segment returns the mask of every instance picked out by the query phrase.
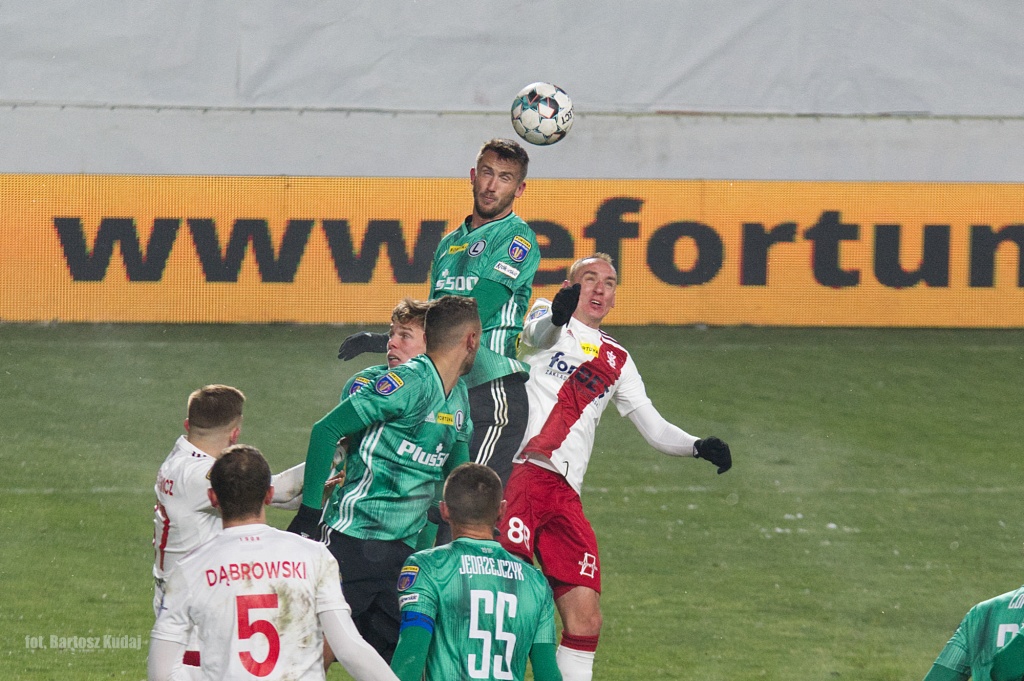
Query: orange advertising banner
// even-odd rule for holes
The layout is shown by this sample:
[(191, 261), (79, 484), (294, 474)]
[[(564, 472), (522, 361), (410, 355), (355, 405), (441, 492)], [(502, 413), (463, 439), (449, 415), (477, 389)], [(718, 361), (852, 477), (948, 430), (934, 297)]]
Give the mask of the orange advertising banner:
[[(534, 295), (552, 296), (573, 259), (597, 251), (610, 253), (619, 267), (618, 305), (606, 322), (624, 325), (660, 324), (960, 327), (1024, 327), (1024, 184), (610, 180), (558, 180), (532, 179), (515, 209), (538, 233), (542, 262), (535, 282)], [(170, 176), (0, 175), (0, 320), (15, 322), (253, 322), (386, 323), (397, 299), (428, 296), (431, 258), (441, 236), (459, 225), (473, 204), (469, 179)]]

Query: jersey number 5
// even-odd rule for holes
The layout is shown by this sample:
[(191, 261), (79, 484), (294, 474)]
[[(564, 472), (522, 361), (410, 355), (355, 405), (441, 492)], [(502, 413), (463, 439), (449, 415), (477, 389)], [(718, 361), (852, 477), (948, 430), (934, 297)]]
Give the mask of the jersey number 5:
[(254, 634), (261, 634), (267, 639), (268, 647), (268, 653), (263, 661), (256, 661), (249, 651), (241, 651), (239, 655), (243, 667), (254, 676), (265, 677), (272, 672), (279, 658), (280, 652), (280, 638), (277, 630), (269, 620), (263, 619), (250, 620), (250, 609), (278, 609), (278, 597), (276, 593), (254, 595), (240, 595), (236, 597), (236, 606), (238, 621), (238, 636), (240, 640), (250, 639)]
[[(517, 598), (514, 594), (481, 590), (470, 590), (471, 608), (469, 638), (480, 640), (482, 645), (479, 668), (477, 664), (477, 656), (473, 654), (468, 655), (468, 669), (470, 677), (476, 679), (494, 679), (509, 680), (513, 679), (511, 664), (516, 638), (514, 634), (504, 631), (505, 620), (515, 618), (517, 609)], [(499, 654), (493, 655), (493, 677), (490, 670), (492, 639), (504, 644), (504, 655)], [(494, 621), (493, 631), (481, 627), (481, 614), (493, 615)]]

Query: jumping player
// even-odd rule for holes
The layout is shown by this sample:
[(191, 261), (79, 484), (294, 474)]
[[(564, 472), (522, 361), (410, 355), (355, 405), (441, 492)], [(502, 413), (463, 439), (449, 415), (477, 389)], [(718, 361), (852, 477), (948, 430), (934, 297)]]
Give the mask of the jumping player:
[(577, 261), (570, 267), (567, 280), (552, 302), (539, 299), (530, 312), (522, 336), (520, 357), (532, 367), (527, 387), (530, 403), (526, 440), (505, 491), (508, 509), (499, 526), (502, 546), (531, 563), (535, 554), (551, 584), (564, 629), (557, 653), (559, 667), (565, 681), (590, 680), (602, 621), (600, 608), (601, 576), (596, 536), (584, 514), (580, 497), (582, 483), (593, 449), (595, 430), (605, 408), (613, 401), (621, 414), (629, 417), (649, 444), (667, 455), (705, 458), (717, 466), (720, 474), (732, 467), (729, 446), (714, 436), (701, 441), (665, 420), (649, 400), (641, 377), (629, 353), (599, 326), (614, 306), (617, 276), (609, 255), (597, 254)]
[(522, 563), (494, 542), (494, 528), (505, 507), (500, 479), (490, 468), (468, 462), (455, 469), (445, 483), (441, 514), (450, 524), (454, 539), (450, 544), (413, 554), (404, 565), (398, 584), (402, 606), (402, 630), (392, 667), (403, 681), (447, 681), (451, 679), (523, 679), (529, 657), (535, 681), (561, 681), (554, 650), (554, 607), (551, 590), (542, 574), (534, 567)]
[[(472, 297), (477, 300), (483, 331), (482, 343), (473, 371), (466, 377), (475, 427), (470, 453), (475, 462), (491, 466), (505, 483), (511, 471), (513, 457), (521, 444), (527, 419), (527, 399), (525, 385), (529, 369), (516, 359), (516, 345), (532, 290), (532, 285), (540, 260), (536, 234), (513, 210), (514, 201), (525, 192), (529, 157), (523, 147), (511, 139), (493, 139), (484, 144), (470, 173), (474, 202), (473, 211), (457, 229), (443, 237), (435, 252), (431, 268), (431, 299), (447, 295)], [(339, 357), (346, 360), (368, 351), (383, 352), (385, 337), (364, 332), (348, 337), (339, 350)]]
[(348, 672), (359, 681), (395, 679), (392, 672), (378, 654), (358, 636), (341, 593), (336, 562), (323, 545), (266, 526), (264, 507), (273, 496), (269, 466), (256, 448), (236, 444), (224, 451), (211, 468), (209, 502), (222, 511), (223, 532), (182, 559), (167, 582), (165, 605), (152, 630), (147, 674), (150, 680), (169, 680), (193, 629), (203, 645), (202, 675), (212, 681), (261, 678), (270, 681), (289, 679), (326, 679), (323, 663), (323, 636)]

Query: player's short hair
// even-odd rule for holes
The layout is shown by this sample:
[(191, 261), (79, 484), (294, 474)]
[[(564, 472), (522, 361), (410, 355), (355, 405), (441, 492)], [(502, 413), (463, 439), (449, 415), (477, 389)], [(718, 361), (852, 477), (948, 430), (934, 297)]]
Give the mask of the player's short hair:
[(396, 305), (391, 316), (391, 321), (396, 324), (415, 325), (425, 327), (425, 320), (426, 314), (430, 306), (429, 302), (405, 298)]
[(259, 514), (267, 492), (271, 484), (271, 474), (270, 467), (261, 453), (257, 448), (242, 444), (237, 444), (226, 448), (212, 466), (210, 474), (210, 484), (217, 497), (223, 520), (251, 517)]
[(477, 156), (476, 162), (479, 164), (480, 160), (486, 152), (490, 151), (495, 153), (500, 159), (513, 162), (520, 167), (520, 182), (525, 180), (528, 172), (529, 158), (528, 154), (522, 146), (512, 139), (500, 138), (495, 138), (486, 142), (481, 148)]
[(486, 466), (470, 462), (456, 467), (445, 481), (443, 497), (452, 523), (462, 525), (494, 525), (497, 521), (503, 496), (503, 490), (500, 478), (493, 470)]
[(206, 430), (214, 430), (230, 426), (241, 418), (245, 396), (239, 389), (230, 386), (218, 384), (211, 384), (196, 390), (189, 395), (187, 406), (187, 416), (190, 428)]
[(615, 265), (611, 256), (605, 253), (600, 252), (596, 252), (591, 255), (578, 259), (570, 266), (567, 277), (568, 281), (572, 282), (575, 280), (575, 276), (587, 261), (595, 260), (601, 260), (612, 266), (613, 270), (615, 269)]
[(426, 346), (428, 352), (449, 347), (459, 342), (466, 330), (468, 324), (480, 325), (480, 319), (476, 300), (470, 297), (446, 295), (432, 301), (426, 314), (425, 325)]

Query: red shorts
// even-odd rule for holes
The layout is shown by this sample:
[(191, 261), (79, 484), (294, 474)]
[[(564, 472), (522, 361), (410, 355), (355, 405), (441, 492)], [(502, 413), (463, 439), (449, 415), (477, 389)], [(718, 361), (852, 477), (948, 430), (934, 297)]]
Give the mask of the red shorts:
[(499, 540), (505, 549), (529, 562), (536, 556), (543, 572), (550, 582), (556, 599), (575, 586), (588, 587), (600, 593), (601, 585), (597, 540), (590, 523), (584, 515), (580, 497), (562, 476), (529, 463), (515, 464), (505, 490), (506, 512), (498, 527), (500, 534)]

